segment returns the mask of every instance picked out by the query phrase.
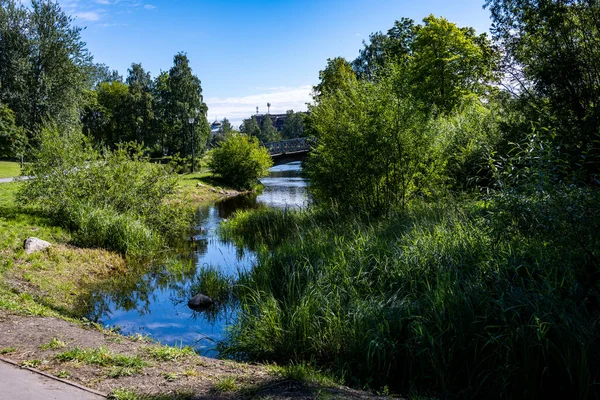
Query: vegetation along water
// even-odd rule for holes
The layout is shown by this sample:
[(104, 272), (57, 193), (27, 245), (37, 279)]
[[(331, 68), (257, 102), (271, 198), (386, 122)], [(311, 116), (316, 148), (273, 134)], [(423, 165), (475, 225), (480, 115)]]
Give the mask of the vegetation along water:
[[(237, 129), (225, 118), (211, 130), (200, 81), (185, 51), (174, 54), (172, 67), (154, 77), (138, 63), (132, 63), (126, 77), (93, 60), (74, 22), (55, 1), (32, 0), (30, 7), (17, 0), (1, 0), (0, 5), (0, 142), (1, 176), (13, 176), (20, 160), (28, 180), (0, 185), (0, 311), (6, 315), (49, 315), (120, 326), (125, 333), (147, 333), (165, 343), (189, 344), (208, 355), (241, 361), (276, 363), (298, 371), (320, 371), (320, 375), (357, 388), (418, 398), (559, 398), (600, 399), (600, 7), (598, 0), (484, 0), (492, 21), (490, 35), (431, 14), (418, 21), (400, 17), (387, 30), (371, 33), (353, 61), (337, 56), (324, 61), (305, 113), (269, 114), (248, 116)], [(270, 142), (301, 137), (311, 147), (303, 162), (274, 165)], [(203, 311), (191, 311), (185, 302), (197, 292), (211, 297), (215, 305)], [(23, 251), (24, 238), (42, 235), (52, 246), (34, 254)], [(93, 357), (103, 352), (70, 349), (71, 357)], [(199, 207), (199, 201), (244, 193), (238, 197)], [(176, 378), (165, 370), (165, 380)]]
[[(306, 180), (301, 176), (301, 161), (296, 161), (272, 167), (268, 176), (260, 180), (264, 186), (260, 194), (254, 193), (226, 199), (198, 208), (195, 216), (194, 231), (189, 243), (180, 254), (172, 254), (167, 260), (152, 267), (142, 266), (139, 274), (131, 273), (108, 282), (92, 291), (90, 300), (86, 303), (89, 309), (79, 311), (90, 319), (108, 326), (118, 326), (124, 334), (143, 334), (167, 344), (191, 346), (203, 354), (215, 357), (217, 343), (223, 340), (226, 327), (234, 323), (237, 312), (237, 302), (229, 295), (237, 283), (239, 274), (252, 268), (256, 261), (256, 253), (242, 244), (237, 245), (219, 235), (220, 222), (231, 217), (236, 210), (269, 208), (286, 209), (299, 209), (307, 206)], [(204, 311), (194, 311), (187, 306), (188, 299), (198, 293), (207, 294), (219, 303)]]

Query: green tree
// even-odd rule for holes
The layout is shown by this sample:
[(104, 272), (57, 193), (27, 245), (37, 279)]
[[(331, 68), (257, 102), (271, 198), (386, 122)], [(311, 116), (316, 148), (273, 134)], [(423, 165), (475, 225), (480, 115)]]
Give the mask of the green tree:
[(78, 123), (80, 107), (84, 104), (86, 91), (90, 86), (88, 67), (91, 63), (91, 58), (81, 38), (81, 28), (72, 25), (72, 18), (66, 15), (57, 2), (38, 0), (32, 0), (29, 16), (29, 41), (31, 46), (27, 79), (29, 107), (23, 125), (31, 132), (35, 132), (45, 119), (49, 118), (64, 127), (74, 126)]
[(23, 129), (16, 125), (15, 116), (11, 109), (5, 105), (0, 103), (0, 158), (16, 158), (23, 155), (27, 144), (27, 138)]
[(257, 137), (257, 138), (261, 135), (261, 131), (260, 126), (259, 126), (255, 116), (250, 117), (252, 118), (246, 119), (245, 119), (240, 127), (240, 131), (243, 133), (247, 134), (248, 136)]
[(109, 82), (123, 82), (123, 77), (119, 74), (117, 70), (110, 70), (110, 68), (104, 64), (98, 63), (90, 66), (90, 73), (91, 77), (92, 85), (95, 89), (100, 83)]
[(415, 27), (413, 19), (404, 18), (395, 22), (394, 27), (390, 28), (386, 35), (380, 32), (372, 33), (369, 37), (369, 43), (363, 42), (363, 49), (360, 50), (359, 55), (352, 63), (352, 67), (360, 79), (374, 81), (379, 74), (386, 68), (386, 64), (391, 62), (396, 63), (401, 63), (406, 62), (408, 58), (412, 53), (412, 49), (415, 33)]
[(490, 84), (496, 81), (498, 67), (496, 54), (485, 34), (477, 36), (472, 28), (460, 28), (443, 18), (437, 18), (431, 15), (423, 20), (424, 24), (415, 28), (416, 33), (413, 44), (413, 54), (410, 63), (410, 72), (415, 96), (425, 102), (426, 107), (435, 106), (444, 111), (449, 111), (459, 104), (462, 98), (469, 93), (485, 94), (491, 88)]
[(351, 64), (341, 57), (337, 57), (332, 59), (328, 59), (326, 68), (319, 72), (320, 83), (313, 87), (313, 97), (317, 102), (324, 96), (330, 95), (339, 90), (343, 91), (349, 89), (356, 81), (356, 75), (352, 68)]
[(300, 112), (295, 112), (292, 110), (288, 110), (286, 113), (287, 117), (285, 118), (282, 134), (283, 139), (289, 139), (296, 138), (304, 136), (304, 114)]
[(174, 120), (174, 116), (171, 115), (172, 109), (170, 106), (170, 87), (169, 72), (163, 71), (154, 79), (153, 90), (153, 101), (154, 125), (153, 130), (155, 134), (157, 142), (154, 152), (154, 156), (162, 156), (169, 153), (170, 138), (177, 134), (170, 122)]
[(227, 118), (224, 118), (221, 122), (221, 127), (220, 129), (221, 133), (226, 135), (232, 132), (233, 132), (233, 127), (230, 122)]
[[(168, 79), (168, 89), (164, 94), (166, 98), (164, 100), (166, 108), (166, 123), (171, 126), (170, 136), (166, 140), (168, 150), (170, 154), (178, 153), (185, 156), (192, 155), (192, 145), (196, 153), (201, 153), (205, 148), (210, 131), (210, 127), (206, 115), (208, 110), (207, 105), (203, 101), (201, 83), (197, 76), (193, 75), (186, 53), (177, 53), (174, 58), (174, 66), (169, 70)], [(189, 117), (195, 117), (195, 123), (192, 130), (188, 122)]]
[(145, 143), (146, 146), (151, 147), (158, 141), (153, 133), (152, 129), (154, 125), (153, 121), (154, 117), (153, 108), (152, 81), (150, 73), (145, 71), (141, 64), (133, 63), (128, 71), (128, 76), (126, 80), (128, 87), (128, 106), (129, 110), (128, 123), (130, 134), (128, 135), (129, 139), (140, 143)]
[(272, 165), (272, 160), (267, 150), (259, 145), (257, 138), (242, 134), (233, 134), (228, 135), (225, 141), (211, 152), (211, 158), (209, 164), (209, 168), (226, 182), (239, 189), (250, 189), (257, 184), (259, 178), (267, 175), (269, 169)]
[(573, 171), (582, 171), (585, 179), (592, 180), (600, 171), (598, 140), (600, 136), (600, 64), (600, 5), (599, 1), (575, 0), (561, 1), (539, 0), (488, 0), (484, 3), (490, 9), (493, 22), (492, 34), (502, 48), (505, 55), (504, 72), (513, 85), (515, 95), (521, 99), (520, 109), (526, 110), (528, 119), (549, 128), (546, 137), (556, 147), (560, 158), (567, 161)]
[(275, 141), (279, 140), (279, 135), (277, 131), (273, 125), (270, 115), (266, 114), (264, 117), (261, 125), (260, 134), (258, 137), (261, 143), (266, 143)]
[(0, 0), (0, 101), (9, 107), (15, 113), (16, 125), (23, 126), (26, 121), (29, 107), (28, 88), (29, 83), (27, 78), (30, 68), (29, 60), (30, 54), (29, 21), (27, 9), (19, 3), (13, 0)]
[(311, 183), (310, 189), (317, 201), (336, 204), (345, 209), (355, 210), (372, 214), (384, 214), (396, 206), (405, 207), (413, 196), (430, 194), (435, 188), (443, 166), (439, 156), (440, 150), (435, 141), (424, 128), (427, 119), (414, 100), (403, 87), (405, 81), (401, 73), (396, 72), (380, 78), (377, 83), (361, 81), (343, 91), (337, 91), (328, 96), (322, 97), (318, 104), (310, 108), (311, 130), (317, 137), (317, 147), (308, 156), (306, 171)]
[(135, 140), (135, 137), (131, 135), (130, 123), (129, 91), (129, 87), (125, 84), (119, 81), (100, 83), (93, 92), (93, 100), (89, 101), (82, 115), (83, 132), (93, 138), (98, 143), (114, 148), (119, 143)]

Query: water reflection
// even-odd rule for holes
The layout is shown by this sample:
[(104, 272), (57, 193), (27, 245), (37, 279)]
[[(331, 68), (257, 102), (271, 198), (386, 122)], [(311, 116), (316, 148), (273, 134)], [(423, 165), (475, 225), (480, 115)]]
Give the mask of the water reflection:
[(270, 176), (261, 180), (265, 188), (261, 193), (227, 199), (210, 206), (200, 207), (197, 211), (195, 233), (185, 250), (165, 261), (155, 263), (150, 269), (131, 267), (127, 274), (93, 289), (91, 297), (81, 306), (88, 318), (110, 326), (120, 326), (123, 333), (128, 334), (139, 333), (146, 334), (166, 344), (177, 345), (190, 345), (208, 356), (216, 356), (216, 343), (223, 339), (224, 328), (235, 320), (236, 310), (235, 304), (224, 302), (200, 312), (191, 310), (187, 305), (187, 300), (196, 294), (199, 286), (199, 271), (207, 267), (215, 267), (225, 275), (234, 278), (241, 271), (252, 267), (256, 259), (255, 253), (220, 238), (216, 232), (222, 220), (230, 217), (236, 210), (263, 207), (305, 207), (309, 201), (306, 190), (306, 181), (301, 177), (301, 162), (292, 162), (271, 168)]

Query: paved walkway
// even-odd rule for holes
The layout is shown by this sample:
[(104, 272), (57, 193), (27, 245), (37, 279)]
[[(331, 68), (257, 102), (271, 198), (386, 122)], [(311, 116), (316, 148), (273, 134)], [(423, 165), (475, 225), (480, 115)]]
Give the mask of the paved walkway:
[[(0, 183), (8, 183), (13, 181), (17, 178), (0, 178)], [(30, 178), (28, 177), (22, 177), (22, 179), (27, 180)]]
[(104, 400), (105, 397), (89, 392), (61, 381), (52, 379), (40, 374), (16, 366), (0, 360), (0, 398), (8, 400), (70, 400), (74, 399), (81, 400)]

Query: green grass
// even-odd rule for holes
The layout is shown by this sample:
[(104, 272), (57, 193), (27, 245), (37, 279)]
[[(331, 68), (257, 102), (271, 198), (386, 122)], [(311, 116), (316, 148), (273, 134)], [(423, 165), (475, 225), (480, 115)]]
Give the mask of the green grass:
[(268, 366), (269, 373), (285, 378), (318, 385), (324, 387), (328, 387), (343, 384), (344, 381), (329, 374), (321, 371), (310, 364), (305, 362), (298, 363), (291, 363), (287, 365), (272, 365)]
[(0, 161), (0, 178), (10, 178), (20, 176), (21, 172), (20, 164), (16, 162)]
[(192, 356), (196, 355), (195, 351), (190, 347), (187, 346), (183, 347), (157, 346), (153, 346), (155, 347), (150, 347), (146, 350), (151, 357), (156, 360), (163, 361), (176, 361), (186, 357)]
[(136, 400), (140, 399), (140, 396), (133, 390), (132, 390), (125, 388), (116, 388), (109, 394), (108, 399), (111, 400)]
[(214, 385), (214, 390), (218, 393), (225, 393), (235, 391), (241, 388), (240, 387), (237, 381), (236, 377), (228, 376), (226, 377), (221, 377)]
[(56, 338), (52, 338), (50, 342), (41, 345), (40, 348), (43, 350), (55, 349), (62, 348), (66, 347), (66, 343)]
[(558, 394), (562, 397), (593, 398), (600, 380), (600, 308), (599, 266), (600, 262), (600, 208), (597, 196), (566, 189), (564, 193), (553, 193), (540, 199), (520, 195), (509, 201), (508, 195), (483, 205), (479, 203), (417, 204), (404, 213), (377, 220), (321, 218), (318, 212), (261, 211), (241, 213), (230, 223), (228, 235), (253, 236), (256, 243), (270, 243), (270, 251), (260, 251), (258, 265), (240, 278), (236, 289), (242, 306), (236, 322), (221, 355), (257, 361), (273, 361), (286, 366), (292, 359), (296, 365), (289, 373), (302, 375), (305, 362), (353, 386), (405, 393), (412, 390), (452, 394), (458, 398), (541, 397)]
[(0, 354), (5, 355), (3, 354), (8, 354), (12, 353), (16, 351), (16, 348), (14, 347), (8, 347), (0, 349)]
[(119, 354), (115, 354), (106, 348), (102, 347), (86, 349), (76, 347), (56, 355), (55, 359), (60, 362), (64, 362), (75, 361), (90, 365), (95, 365), (103, 367), (122, 367), (140, 370), (148, 364), (137, 356), (130, 356)]

